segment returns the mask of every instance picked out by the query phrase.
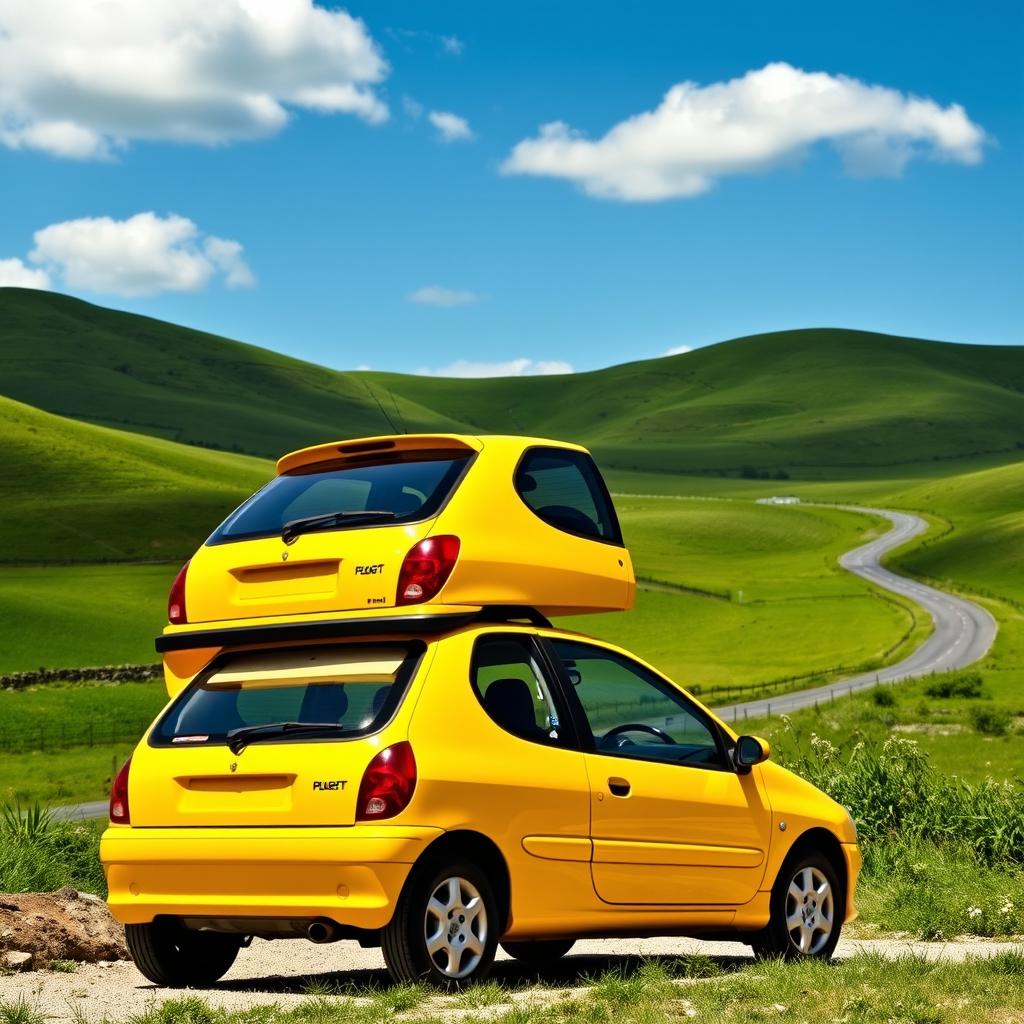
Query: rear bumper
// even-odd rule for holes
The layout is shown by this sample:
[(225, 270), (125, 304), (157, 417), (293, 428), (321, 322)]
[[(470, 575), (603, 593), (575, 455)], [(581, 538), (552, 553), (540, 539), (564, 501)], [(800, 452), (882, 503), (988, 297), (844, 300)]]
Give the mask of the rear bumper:
[(148, 922), (158, 915), (209, 918), (330, 918), (340, 924), (362, 929), (378, 929), (387, 924), (411, 867), (441, 829), (358, 825), (345, 828), (138, 828), (111, 825), (101, 838), (100, 857), (108, 880), (108, 904), (115, 918), (123, 924)]
[(856, 904), (856, 893), (858, 879), (862, 864), (862, 855), (858, 845), (853, 843), (842, 843), (841, 846), (845, 862), (848, 883), (846, 898), (846, 913), (844, 921), (848, 922), (854, 920), (859, 914)]

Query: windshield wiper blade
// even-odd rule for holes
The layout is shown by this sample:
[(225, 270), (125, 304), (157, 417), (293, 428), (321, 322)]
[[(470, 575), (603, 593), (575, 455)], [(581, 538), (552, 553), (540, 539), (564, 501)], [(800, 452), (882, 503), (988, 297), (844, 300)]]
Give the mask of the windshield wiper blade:
[(285, 523), (282, 528), (282, 540), (286, 543), (290, 543), (298, 536), (303, 533), (337, 524), (348, 523), (361, 519), (373, 520), (378, 519), (396, 519), (396, 513), (389, 510), (362, 510), (360, 511), (342, 511), (300, 518)]
[(247, 745), (265, 739), (272, 739), (287, 735), (310, 733), (330, 733), (346, 731), (344, 725), (336, 722), (315, 723), (288, 721), (232, 729), (225, 735), (227, 745), (234, 755), (240, 754)]

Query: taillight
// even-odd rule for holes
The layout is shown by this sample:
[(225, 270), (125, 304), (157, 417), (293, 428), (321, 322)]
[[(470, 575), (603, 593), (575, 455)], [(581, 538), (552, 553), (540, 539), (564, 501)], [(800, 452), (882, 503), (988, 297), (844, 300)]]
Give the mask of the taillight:
[(390, 818), (400, 813), (408, 804), (412, 797), (417, 781), (416, 763), (410, 742), (402, 741), (382, 750), (371, 760), (364, 773), (360, 786), (356, 810), (356, 821), (372, 821)]
[(460, 539), (455, 536), (446, 535), (427, 538), (417, 543), (407, 554), (400, 569), (396, 605), (414, 604), (429, 600), (438, 593), (447, 581), (455, 565), (460, 549)]
[(188, 623), (185, 595), (185, 591), (187, 572), (190, 564), (188, 560), (179, 571), (170, 589), (168, 600), (168, 619), (171, 624), (177, 624)]
[(113, 782), (109, 806), (109, 817), (111, 822), (117, 824), (130, 824), (130, 813), (128, 793), (129, 776), (131, 761), (130, 756), (121, 768)]

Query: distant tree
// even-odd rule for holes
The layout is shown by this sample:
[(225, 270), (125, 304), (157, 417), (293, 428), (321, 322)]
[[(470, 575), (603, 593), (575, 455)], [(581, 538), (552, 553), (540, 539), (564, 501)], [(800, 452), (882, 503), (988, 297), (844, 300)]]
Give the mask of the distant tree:
[(742, 479), (759, 479), (760, 475), (756, 467), (745, 465), (741, 468), (740, 475)]
[(779, 480), (787, 480), (790, 478), (788, 473), (782, 469), (778, 469), (774, 475), (774, 479)]

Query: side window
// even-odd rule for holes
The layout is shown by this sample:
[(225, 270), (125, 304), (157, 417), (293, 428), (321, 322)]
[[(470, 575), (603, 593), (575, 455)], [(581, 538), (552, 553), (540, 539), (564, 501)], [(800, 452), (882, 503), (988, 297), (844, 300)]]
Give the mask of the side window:
[(598, 753), (694, 766), (721, 768), (726, 767), (712, 726), (696, 708), (664, 680), (637, 664), (608, 650), (586, 644), (554, 639), (552, 644), (580, 703)]
[(510, 634), (495, 634), (478, 639), (474, 648), (471, 676), (472, 685), (483, 707), (492, 720), (503, 729), (521, 738), (554, 746), (560, 743), (560, 724), (558, 712), (548, 684), (534, 654), (529, 638)]
[(540, 519), (565, 532), (622, 545), (622, 538), (613, 505), (593, 460), (584, 453), (554, 448), (533, 448), (525, 453), (516, 471), (514, 483), (520, 498)]

